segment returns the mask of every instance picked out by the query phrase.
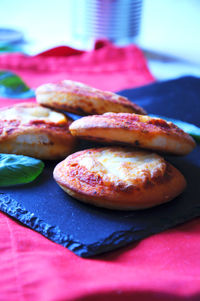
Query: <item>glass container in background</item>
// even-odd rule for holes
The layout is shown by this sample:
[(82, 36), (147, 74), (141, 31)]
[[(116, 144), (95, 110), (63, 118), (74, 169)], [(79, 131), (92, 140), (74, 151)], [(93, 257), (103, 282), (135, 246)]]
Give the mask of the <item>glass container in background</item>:
[(89, 48), (94, 45), (94, 41), (101, 39), (107, 39), (119, 45), (124, 45), (132, 42), (136, 42), (140, 29), (142, 6), (142, 0), (74, 0), (69, 2), (70, 15), (69, 30), (73, 44), (75, 44), (79, 47), (85, 48)]

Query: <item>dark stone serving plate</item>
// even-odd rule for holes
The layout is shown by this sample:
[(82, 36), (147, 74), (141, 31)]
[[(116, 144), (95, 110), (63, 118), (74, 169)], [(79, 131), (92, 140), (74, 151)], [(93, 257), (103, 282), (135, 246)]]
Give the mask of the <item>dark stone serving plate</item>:
[[(82, 203), (69, 196), (60, 189), (53, 179), (52, 174), (54, 167), (59, 162), (45, 162), (45, 168), (43, 173), (33, 182), (29, 184), (16, 186), (11, 188), (0, 188), (0, 209), (4, 212), (53, 241), (66, 247), (78, 255), (84, 257), (89, 257), (119, 248), (130, 243), (160, 232), (192, 219), (200, 215), (200, 187), (199, 183), (200, 175), (200, 145), (192, 153), (184, 157), (167, 156), (166, 159), (176, 166), (184, 175), (187, 179), (188, 185), (184, 193), (169, 203), (145, 210), (124, 212), (98, 208)], [(119, 94), (126, 96), (133, 101), (145, 108), (148, 113), (157, 114), (193, 123), (200, 127), (199, 116), (200, 118), (200, 79), (193, 77), (183, 77), (183, 78), (162, 82), (152, 84), (139, 88), (120, 91)], [(94, 146), (94, 144), (85, 144), (88, 146)]]

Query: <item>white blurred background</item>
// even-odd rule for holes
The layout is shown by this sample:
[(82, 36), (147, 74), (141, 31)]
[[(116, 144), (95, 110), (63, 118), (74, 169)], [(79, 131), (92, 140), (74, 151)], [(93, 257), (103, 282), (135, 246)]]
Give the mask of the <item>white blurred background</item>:
[[(150, 69), (155, 76), (159, 79), (165, 79), (172, 78), (183, 75), (193, 75), (200, 76), (200, 0), (143, 0), (142, 14), (140, 32), (137, 40), (132, 40), (142, 48), (147, 58)], [(0, 0), (0, 29), (5, 28), (16, 29), (23, 33), (24, 40), (20, 42), (21, 50), (28, 54), (33, 55), (50, 48), (61, 45), (66, 45), (81, 49), (91, 49), (93, 44), (87, 39), (80, 40), (73, 36), (74, 15), (71, 9), (74, 0), (11, 0)], [(131, 0), (122, 0), (126, 2)]]

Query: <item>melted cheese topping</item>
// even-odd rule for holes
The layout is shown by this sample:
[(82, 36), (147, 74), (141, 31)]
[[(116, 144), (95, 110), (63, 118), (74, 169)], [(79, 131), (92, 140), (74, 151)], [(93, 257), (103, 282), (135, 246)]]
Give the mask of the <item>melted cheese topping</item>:
[(92, 172), (108, 177), (109, 181), (120, 182), (124, 182), (127, 184), (132, 184), (138, 179), (145, 182), (147, 175), (151, 177), (159, 170), (163, 175), (165, 170), (165, 164), (163, 159), (158, 155), (153, 153), (149, 153), (141, 151), (129, 152), (131, 151), (113, 150), (108, 149), (92, 154), (88, 154), (80, 159), (79, 164)]
[(13, 120), (20, 119), (23, 124), (27, 123), (34, 120), (44, 120), (48, 122), (59, 123), (65, 122), (66, 121), (66, 117), (62, 114), (41, 106), (31, 107), (17, 107), (14, 106), (12, 107), (2, 111), (0, 111), (0, 119), (3, 120)]

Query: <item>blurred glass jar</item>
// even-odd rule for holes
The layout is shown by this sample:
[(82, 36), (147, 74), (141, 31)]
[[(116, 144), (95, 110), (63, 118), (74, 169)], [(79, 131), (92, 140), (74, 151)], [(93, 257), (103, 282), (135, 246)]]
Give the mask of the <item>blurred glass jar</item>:
[(135, 42), (139, 32), (140, 28), (142, 5), (142, 0), (72, 0), (69, 7), (70, 11), (69, 29), (72, 41), (83, 47), (89, 47), (93, 44), (95, 40), (103, 39), (107, 39), (117, 44), (122, 45)]

